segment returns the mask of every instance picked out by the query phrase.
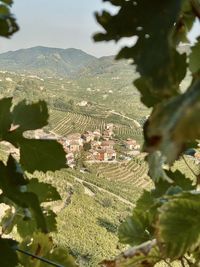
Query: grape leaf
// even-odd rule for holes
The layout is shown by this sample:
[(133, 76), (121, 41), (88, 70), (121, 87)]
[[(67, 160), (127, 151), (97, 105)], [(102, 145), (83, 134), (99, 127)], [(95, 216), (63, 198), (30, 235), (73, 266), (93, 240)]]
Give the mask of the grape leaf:
[[(17, 230), (19, 234), (22, 238), (24, 238), (31, 235), (38, 230), (38, 226), (36, 221), (35, 218), (27, 219), (25, 220), (23, 216), (23, 214), (19, 214), (16, 218), (13, 223), (17, 226)], [(43, 209), (43, 213), (45, 217), (46, 225), (46, 232), (48, 232), (48, 233), (56, 231), (57, 229), (56, 215), (53, 211), (45, 209)]]
[[(51, 261), (58, 264), (59, 265), (69, 267), (75, 267), (76, 265), (74, 262), (73, 258), (67, 254), (65, 250), (59, 248), (55, 248), (53, 244), (52, 239), (50, 236), (42, 234), (43, 233), (34, 233), (32, 237), (28, 237), (24, 239), (24, 241), (20, 244), (19, 248), (32, 254), (43, 258)], [(28, 256), (21, 254), (23, 253), (19, 253), (19, 259), (20, 263), (24, 265), (24, 266), (35, 267), (37, 263), (37, 267), (49, 267), (49, 264), (43, 262), (38, 260), (39, 259), (34, 259), (31, 257), (26, 257)]]
[(52, 185), (45, 183), (39, 182), (38, 179), (34, 178), (32, 179), (31, 179), (27, 187), (28, 191), (33, 192), (37, 195), (40, 202), (40, 203), (44, 202), (48, 202), (53, 201), (60, 200), (61, 198), (55, 187), (52, 186)]
[[(124, 47), (117, 56), (117, 59), (125, 58), (127, 59), (132, 58), (136, 66), (136, 70), (141, 74), (142, 78), (137, 81), (136, 86), (139, 82), (139, 90), (142, 94), (142, 101), (148, 106), (152, 106), (164, 99), (179, 94), (179, 84), (185, 76), (187, 67), (185, 54), (180, 55), (171, 45), (172, 31), (180, 14), (182, 5), (182, 1), (164, 1), (154, 0), (150, 2), (148, 1), (142, 0), (140, 1), (118, 1), (114, 3), (120, 6), (120, 8), (117, 14), (113, 15), (103, 10), (102, 14), (96, 14), (97, 22), (104, 28), (105, 32), (96, 34), (93, 39), (96, 41), (108, 41), (113, 40), (117, 41), (124, 37), (129, 37), (133, 36), (138, 37), (132, 47)], [(149, 18), (146, 14), (146, 9), (151, 15), (151, 22)], [(146, 90), (149, 97), (151, 91), (151, 98), (149, 102), (147, 95), (145, 96)], [(155, 25), (159, 25), (159, 27), (155, 27)]]
[(48, 124), (48, 116), (49, 118), (46, 102), (42, 101), (40, 101), (36, 103), (30, 104), (26, 104), (25, 100), (16, 105), (13, 110), (12, 114), (13, 120), (13, 124), (15, 125), (19, 125), (21, 131), (32, 130), (39, 129)]
[(2, 0), (0, 1), (6, 4), (11, 6), (13, 4), (13, 0)]
[(160, 180), (164, 180), (169, 182), (170, 183), (172, 182), (170, 178), (167, 174), (165, 170), (163, 169), (164, 159), (160, 151), (156, 151), (150, 154), (146, 157), (147, 160), (149, 165), (149, 169), (148, 174), (155, 183), (159, 182)]
[(121, 243), (130, 244), (131, 246), (138, 245), (142, 243), (151, 239), (152, 238), (153, 228), (151, 227), (151, 223), (149, 214), (146, 212), (145, 214), (143, 211), (137, 212), (139, 211), (133, 210), (133, 215), (129, 217), (120, 225), (119, 230), (119, 239)]
[(197, 43), (192, 47), (191, 52), (189, 59), (189, 66), (190, 70), (193, 74), (198, 75), (200, 74), (200, 56), (199, 58), (200, 52), (200, 38), (199, 38)]
[(10, 208), (5, 211), (5, 214), (1, 220), (2, 232), (7, 235), (11, 233), (15, 224), (15, 218), (16, 218), (15, 214), (12, 210), (12, 208)]
[(181, 193), (183, 194), (176, 195), (171, 198), (161, 207), (160, 212), (157, 228), (158, 232), (158, 238), (159, 242), (163, 244), (163, 252), (165, 252), (166, 256), (172, 259), (176, 259), (184, 255), (186, 251), (192, 251), (196, 249), (200, 244), (200, 234), (199, 230), (200, 214), (200, 194), (186, 193)]
[(141, 212), (145, 210), (146, 211), (150, 209), (151, 209), (152, 205), (153, 207), (155, 203), (155, 200), (151, 192), (144, 190), (142, 195), (141, 196), (137, 201), (136, 204), (136, 208), (135, 206), (134, 210), (141, 211)]
[(1, 172), (0, 187), (3, 192), (1, 195), (2, 201), (5, 197), (5, 200), (8, 199), (15, 203), (16, 205), (21, 207), (24, 208), (30, 208), (33, 216), (35, 217), (38, 226), (42, 231), (46, 231), (46, 225), (45, 221), (44, 216), (40, 207), (39, 201), (37, 197), (34, 193), (23, 191), (21, 186), (25, 187), (24, 186), (24, 183), (22, 184), (20, 179), (18, 180), (15, 178), (18, 177), (18, 173), (13, 171), (15, 170), (10, 167), (10, 162), (8, 159), (8, 164), (6, 167), (1, 161), (0, 164), (0, 174)]
[(187, 191), (194, 190), (195, 188), (195, 187), (192, 183), (191, 179), (187, 178), (184, 174), (177, 170), (175, 172), (169, 171), (166, 170), (166, 173), (171, 180), (171, 183), (165, 180), (160, 180), (156, 183), (155, 184), (155, 188), (152, 192), (152, 195), (157, 198), (162, 196), (166, 194), (167, 190), (172, 186), (179, 186), (182, 190)]
[(0, 140), (2, 140), (6, 134), (10, 129), (12, 121), (10, 110), (12, 103), (12, 98), (4, 98), (0, 100)]
[[(1, 4), (0, 7), (0, 26), (1, 24), (0, 31), (0, 36), (7, 37), (7, 38), (11, 36), (11, 35), (19, 30), (19, 28), (14, 17), (13, 16), (10, 12), (9, 8), (4, 4)], [(12, 2), (8, 0), (4, 0), (4, 3), (12, 4)]]
[(15, 248), (17, 244), (17, 242), (11, 239), (4, 239), (0, 238), (0, 248), (1, 266), (4, 267), (2, 266), (9, 267), (16, 267), (18, 263), (18, 259), (17, 254), (15, 251)]
[(184, 151), (185, 145), (188, 141), (193, 140), (200, 138), (200, 123), (199, 119), (200, 107), (199, 103), (200, 99), (200, 81), (193, 84), (185, 93), (170, 100), (164, 104), (160, 104), (153, 112), (149, 118), (147, 123), (144, 129), (145, 143), (144, 150), (151, 153), (157, 150), (161, 151), (165, 157), (167, 163), (172, 164), (176, 160), (182, 151)]
[(23, 168), (29, 172), (32, 173), (36, 170), (45, 172), (49, 170), (54, 171), (66, 167), (66, 164), (65, 153), (61, 144), (53, 140), (42, 140), (26, 139), (24, 138), (20, 143), (20, 162)]

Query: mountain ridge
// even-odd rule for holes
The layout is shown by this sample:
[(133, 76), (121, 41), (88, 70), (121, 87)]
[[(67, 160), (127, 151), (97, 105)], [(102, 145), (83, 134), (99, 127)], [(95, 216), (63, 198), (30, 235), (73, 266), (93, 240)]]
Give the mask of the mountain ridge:
[(72, 76), (80, 71), (85, 66), (93, 61), (97, 60), (97, 58), (79, 49), (71, 48), (64, 49), (60, 48), (52, 48), (40, 46), (25, 49), (21, 49), (14, 51), (10, 51), (0, 54), (0, 68), (5, 70), (19, 72), (28, 72), (37, 74), (41, 74), (46, 76), (50, 75), (65, 76)]
[[(36, 46), (34, 47), (5, 52), (0, 54), (0, 69), (7, 71), (13, 71), (19, 73), (34, 74), (42, 76), (56, 76), (72, 78), (76, 76), (77, 77), (80, 75), (93, 75), (98, 74), (100, 68), (103, 72), (104, 66), (105, 64), (105, 71), (114, 72), (122, 67), (124, 68), (124, 63), (114, 61), (114, 56), (103, 56), (99, 58), (96, 57), (87, 53), (82, 50), (74, 48), (57, 48), (41, 46)], [(128, 66), (127, 61), (125, 66)]]

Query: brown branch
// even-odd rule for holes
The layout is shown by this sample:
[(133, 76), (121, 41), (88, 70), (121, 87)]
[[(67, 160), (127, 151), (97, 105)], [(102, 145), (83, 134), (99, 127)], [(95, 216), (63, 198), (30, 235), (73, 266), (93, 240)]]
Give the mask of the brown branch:
[(199, 20), (200, 18), (200, 5), (198, 1), (196, 0), (190, 0), (191, 6), (194, 13), (198, 18)]
[(172, 264), (165, 259), (162, 260), (170, 267), (173, 267)]
[(184, 258), (186, 262), (187, 262), (188, 266), (192, 266), (194, 264), (185, 256), (183, 256), (183, 260)]
[(180, 261), (182, 266), (185, 267), (186, 267), (183, 257), (182, 259), (181, 257)]

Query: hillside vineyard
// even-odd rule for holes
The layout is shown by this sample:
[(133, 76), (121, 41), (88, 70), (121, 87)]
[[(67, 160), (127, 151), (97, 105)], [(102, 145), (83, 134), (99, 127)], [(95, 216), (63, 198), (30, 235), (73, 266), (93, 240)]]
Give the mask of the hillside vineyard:
[[(55, 200), (50, 202), (52, 209), (57, 215), (58, 231), (52, 234), (56, 245), (70, 252), (81, 267), (95, 267), (105, 258), (111, 258), (120, 253), (125, 247), (118, 241), (118, 228), (125, 218), (132, 215), (132, 209), (144, 190), (148, 191), (153, 188), (153, 183), (148, 175), (149, 168), (145, 160), (146, 154), (141, 152), (143, 144), (143, 126), (151, 111), (140, 103), (140, 96), (132, 84), (133, 77), (137, 77), (133, 66), (127, 61), (116, 62), (112, 56), (108, 57), (97, 58), (77, 49), (64, 49), (41, 47), (35, 47), (28, 49), (22, 49), (17, 51), (0, 54), (0, 97), (13, 96), (13, 103), (18, 103), (24, 99), (28, 102), (35, 102), (43, 99), (47, 101), (49, 112), (48, 125), (40, 129), (27, 131), (23, 134), (28, 138), (33, 138), (37, 140), (56, 140), (61, 145), (65, 152), (65, 168), (55, 172), (49, 171), (45, 173), (37, 171), (33, 174), (27, 173), (27, 177), (31, 178), (35, 177), (41, 182), (45, 182), (53, 184), (61, 196), (61, 200)], [(173, 170), (180, 169), (193, 180), (191, 170), (185, 167), (185, 160), (195, 172), (199, 172), (200, 153), (197, 149), (192, 155), (186, 155), (174, 164)], [(5, 142), (0, 144), (0, 156), (2, 161), (6, 162), (11, 152), (17, 160), (21, 154), (19, 150)], [(187, 76), (182, 86), (183, 91), (190, 78)], [(29, 226), (27, 223), (27, 235)]]

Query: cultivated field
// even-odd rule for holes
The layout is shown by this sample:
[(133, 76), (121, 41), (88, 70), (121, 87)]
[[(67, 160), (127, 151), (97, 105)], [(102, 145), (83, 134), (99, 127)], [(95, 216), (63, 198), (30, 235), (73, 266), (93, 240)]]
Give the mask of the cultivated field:
[[(106, 125), (106, 123), (111, 122), (105, 119), (95, 118), (94, 116), (86, 115), (81, 114), (73, 112), (65, 112), (57, 110), (52, 110), (50, 113), (50, 119), (49, 121), (50, 125), (50, 129), (55, 133), (59, 135), (66, 136), (69, 134), (74, 133), (78, 133), (76, 132), (82, 133), (87, 130), (88, 130), (92, 131), (96, 129), (101, 129), (99, 130), (103, 131)], [(137, 127), (133, 125), (129, 125), (117, 124), (115, 126), (114, 133), (116, 137), (121, 139), (134, 138), (139, 141), (141, 140), (142, 136), (142, 129)]]

